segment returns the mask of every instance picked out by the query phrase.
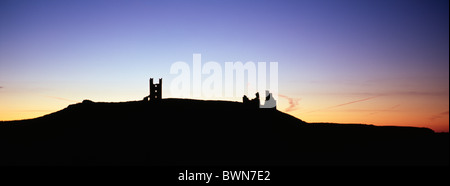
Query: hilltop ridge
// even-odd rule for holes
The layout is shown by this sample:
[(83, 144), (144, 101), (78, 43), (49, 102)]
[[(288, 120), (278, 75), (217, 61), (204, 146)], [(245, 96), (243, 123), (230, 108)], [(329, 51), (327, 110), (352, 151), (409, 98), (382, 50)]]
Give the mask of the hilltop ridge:
[(357, 124), (308, 123), (275, 109), (261, 109), (249, 108), (239, 102), (194, 100), (190, 99), (164, 99), (151, 102), (138, 101), (111, 103), (94, 102), (86, 100), (81, 103), (73, 104), (62, 110), (34, 119), (19, 121), (3, 122), (0, 126), (0, 145), (6, 150), (0, 156), (0, 164), (13, 165), (19, 164), (56, 165), (223, 165), (281, 165), (358, 164), (448, 164), (448, 158), (443, 157), (448, 154), (448, 134), (437, 134), (427, 128), (384, 126)]

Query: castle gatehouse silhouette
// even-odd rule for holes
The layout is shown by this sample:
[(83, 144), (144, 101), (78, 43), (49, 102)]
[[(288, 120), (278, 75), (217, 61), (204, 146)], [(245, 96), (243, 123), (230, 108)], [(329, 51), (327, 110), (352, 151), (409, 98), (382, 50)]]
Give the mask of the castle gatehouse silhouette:
[(250, 100), (245, 94), (243, 97), (243, 103), (246, 107), (251, 108), (271, 108), (276, 109), (276, 100), (273, 98), (272, 93), (270, 93), (267, 89), (266, 91), (266, 97), (265, 101), (263, 105), (260, 104), (259, 92), (258, 91), (255, 95), (255, 98)]

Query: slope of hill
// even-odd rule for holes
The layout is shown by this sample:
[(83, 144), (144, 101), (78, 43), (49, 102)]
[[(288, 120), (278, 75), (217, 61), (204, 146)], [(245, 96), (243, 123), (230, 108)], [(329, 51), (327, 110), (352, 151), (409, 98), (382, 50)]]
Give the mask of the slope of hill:
[(0, 165), (331, 165), (342, 165), (355, 164), (372, 165), (379, 164), (396, 165), (400, 164), (413, 165), (448, 165), (449, 146), (448, 141), (448, 134), (437, 134), (426, 128), (402, 127), (387, 127), (368, 125), (317, 123), (311, 124), (274, 109), (251, 109), (238, 102), (193, 100), (185, 99), (164, 99), (158, 102), (142, 102), (98, 103), (87, 101), (69, 106), (63, 110), (41, 117), (28, 120), (4, 122), (0, 124), (0, 143), (2, 150), (0, 157)]

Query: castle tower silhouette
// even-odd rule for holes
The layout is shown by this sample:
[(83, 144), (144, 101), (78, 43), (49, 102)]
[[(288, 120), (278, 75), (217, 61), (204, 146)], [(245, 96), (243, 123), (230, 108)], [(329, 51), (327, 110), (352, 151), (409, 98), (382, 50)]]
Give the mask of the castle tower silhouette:
[(150, 78), (150, 100), (160, 100), (162, 97), (162, 78), (159, 78), (159, 84), (154, 84), (153, 82), (153, 78)]
[(150, 101), (161, 100), (162, 98), (162, 78), (159, 78), (159, 82), (158, 84), (154, 84), (153, 79), (154, 78), (150, 78), (149, 83), (149, 89), (150, 91), (149, 96), (144, 97), (144, 101)]

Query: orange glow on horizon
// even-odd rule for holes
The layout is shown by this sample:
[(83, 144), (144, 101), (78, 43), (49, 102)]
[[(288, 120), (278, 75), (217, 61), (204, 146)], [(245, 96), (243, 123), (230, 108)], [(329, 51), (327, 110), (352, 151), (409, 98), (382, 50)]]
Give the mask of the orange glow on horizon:
[[(341, 123), (370, 124), (381, 126), (401, 126), (424, 127), (429, 128), (437, 132), (449, 132), (449, 124), (448, 97), (433, 97), (425, 99), (417, 99), (399, 96), (394, 97), (392, 96), (368, 98), (351, 98), (316, 96), (305, 96), (295, 108), (297, 109), (285, 112), (310, 123), (320, 122)], [(286, 100), (281, 99), (278, 104), (278, 109), (284, 112), (289, 107), (293, 107)], [(447, 99), (447, 102), (442, 102), (442, 99)]]
[[(370, 124), (381, 126), (389, 125), (390, 126), (403, 126), (424, 127), (429, 128), (437, 132), (449, 132), (449, 119), (448, 104), (443, 104), (439, 102), (441, 106), (437, 107), (430, 105), (423, 104), (423, 101), (403, 103), (392, 102), (392, 98), (386, 97), (378, 97), (369, 99), (365, 98), (358, 98), (354, 99), (344, 98), (330, 98), (326, 99), (320, 96), (316, 96), (306, 97), (302, 99), (297, 98), (297, 105), (293, 105), (288, 96), (280, 96), (277, 105), (278, 110), (285, 112), (298, 118), (304, 121), (312, 123), (317, 122), (343, 123)], [(28, 103), (25, 105), (18, 105), (8, 108), (0, 107), (0, 121), (28, 119), (39, 117), (66, 108), (70, 103), (61, 99), (45, 99), (45, 102), (37, 102), (37, 106), (32, 106)], [(241, 101), (238, 97), (229, 101)], [(222, 100), (220, 99), (204, 99), (207, 100)], [(396, 100), (402, 102), (400, 98)]]

